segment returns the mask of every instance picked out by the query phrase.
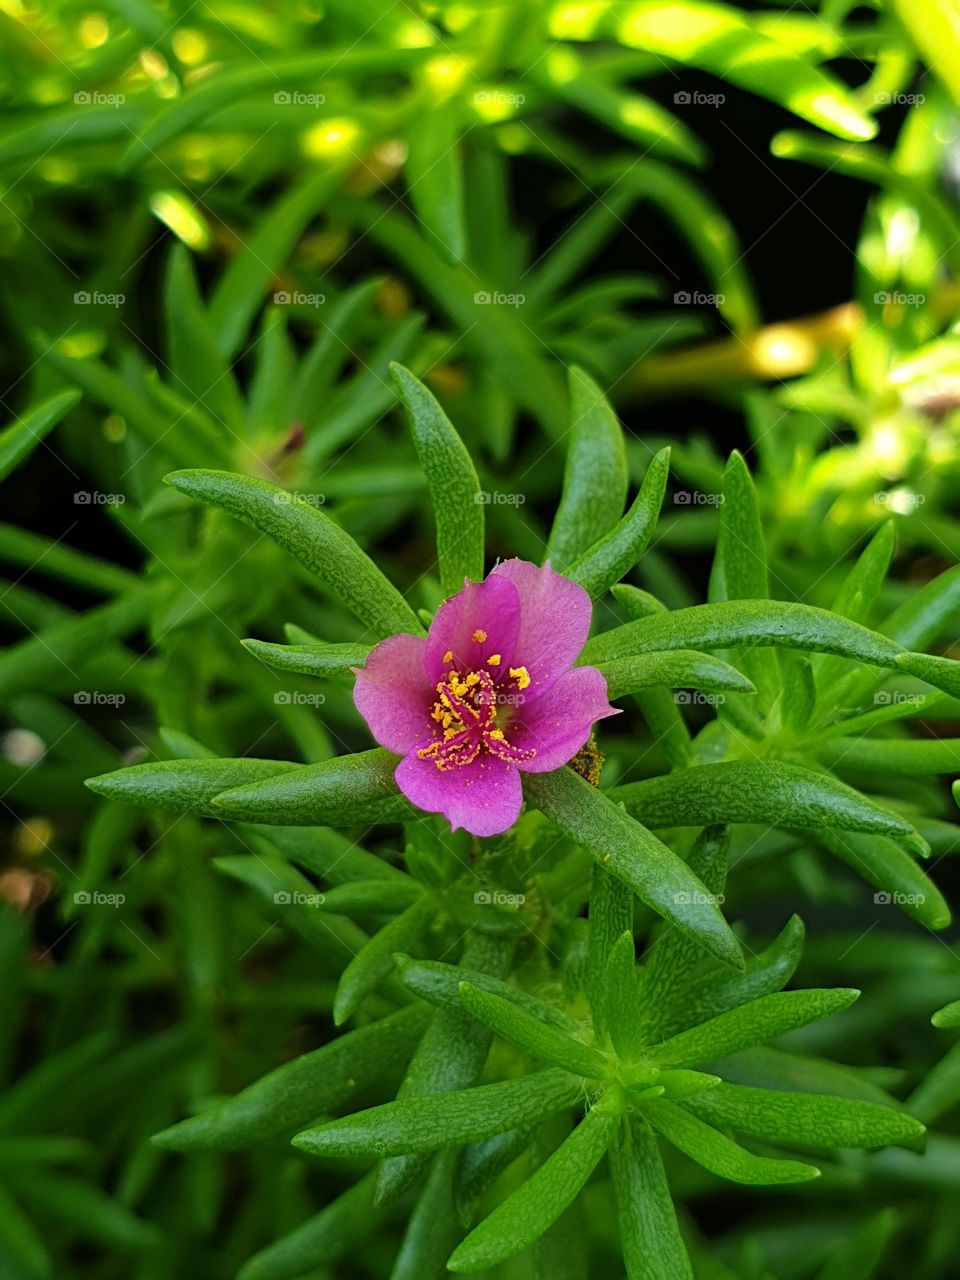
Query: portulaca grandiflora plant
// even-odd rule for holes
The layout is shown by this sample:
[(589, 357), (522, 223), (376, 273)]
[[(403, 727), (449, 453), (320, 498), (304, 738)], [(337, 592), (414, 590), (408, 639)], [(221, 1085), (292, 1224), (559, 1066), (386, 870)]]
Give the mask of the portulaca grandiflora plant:
[[(721, 1178), (778, 1213), (798, 1229), (855, 1184), (895, 1175), (887, 1147), (915, 1157), (942, 1105), (923, 1085), (909, 1108), (895, 1094), (897, 1073), (875, 1071), (858, 1053), (858, 989), (797, 983), (805, 925), (753, 908), (788, 861), (787, 893), (840, 913), (859, 896), (900, 918), (903, 932), (945, 930), (951, 913), (922, 862), (957, 845), (936, 776), (957, 770), (958, 743), (910, 732), (924, 708), (960, 696), (960, 664), (935, 652), (958, 605), (958, 570), (933, 578), (884, 616), (883, 582), (894, 551), (893, 522), (881, 524), (848, 569), (829, 610), (771, 596), (759, 508), (744, 458), (730, 456), (717, 506), (719, 528), (707, 603), (674, 609), (625, 580), (653, 543), (670, 474), (668, 449), (653, 454), (631, 499), (623, 431), (590, 377), (574, 368), (564, 490), (540, 558), (488, 557), (484, 518), (494, 506), (460, 437), (429, 389), (403, 366), (392, 369), (433, 506), (437, 559), (414, 565), (404, 594), (311, 495), (224, 470), (178, 470), (167, 476), (178, 519), (246, 524), (289, 554), (289, 573), (310, 575), (355, 618), (346, 640), (289, 626), (286, 643), (245, 639), (251, 670), (276, 673), (279, 702), (353, 699), (345, 739), (307, 761), (219, 755), (180, 731), (165, 734), (166, 755), (91, 779), (89, 787), (111, 800), (222, 823), (216, 868), (304, 942), (338, 958), (332, 1022), (300, 1053), (225, 1097), (214, 1079), (198, 1086), (194, 1111), (152, 1137), (164, 1153), (225, 1153), (283, 1144), (290, 1160), (323, 1170), (323, 1190), (241, 1267), (240, 1280), (328, 1277), (383, 1224), (400, 1224), (382, 1274), (412, 1280), (452, 1273), (498, 1277), (628, 1276), (632, 1280), (771, 1275), (745, 1256), (733, 1271), (703, 1249), (697, 1211)], [(838, 1249), (820, 1254), (822, 1280), (868, 1275), (894, 1225), (881, 1209)], [(957, 1024), (956, 1004), (935, 1015), (942, 1027)]]

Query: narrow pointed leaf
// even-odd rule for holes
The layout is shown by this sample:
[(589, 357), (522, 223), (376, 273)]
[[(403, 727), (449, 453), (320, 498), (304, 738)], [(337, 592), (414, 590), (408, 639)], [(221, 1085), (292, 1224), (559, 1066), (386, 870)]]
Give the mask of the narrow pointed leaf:
[(924, 1126), (908, 1114), (867, 1101), (793, 1092), (779, 1092), (724, 1083), (684, 1105), (712, 1124), (719, 1124), (760, 1139), (829, 1147), (855, 1147), (870, 1148), (917, 1139), (924, 1133)]
[(667, 1140), (699, 1164), (716, 1175), (736, 1183), (761, 1186), (779, 1185), (807, 1181), (819, 1176), (819, 1171), (815, 1166), (791, 1160), (773, 1159), (753, 1154), (687, 1110), (693, 1103), (678, 1104), (656, 1099), (648, 1105), (645, 1112), (650, 1121)]
[(484, 572), (484, 503), (474, 465), (462, 441), (438, 402), (425, 385), (403, 366), (394, 364), (391, 371), (405, 409), (409, 426), (420, 461), (427, 478), (436, 525), (441, 588), (443, 596), (451, 596), (463, 588), (465, 578), (480, 582)]
[(565, 575), (578, 583), (596, 600), (635, 566), (652, 539), (662, 503), (669, 471), (669, 449), (661, 449), (650, 462), (638, 495), (630, 509), (613, 529), (570, 564)]
[(628, 1280), (693, 1280), (691, 1264), (679, 1230), (672, 1198), (655, 1137), (642, 1117), (623, 1119), (611, 1146), (609, 1156), (618, 1213), (621, 1244)]
[(573, 1132), (530, 1178), (479, 1225), (454, 1252), (446, 1264), (453, 1272), (475, 1272), (494, 1266), (538, 1239), (574, 1200), (607, 1149), (617, 1123), (616, 1118), (594, 1107)]
[(296, 826), (328, 825), (337, 826), (407, 820), (412, 810), (396, 788), (393, 776), (396, 758), (381, 748), (334, 758), (311, 765), (277, 770), (274, 777), (264, 774), (264, 781), (251, 780), (220, 792), (212, 804), (212, 815), (233, 820)]
[(566, 767), (551, 774), (526, 776), (527, 793), (534, 803), (600, 862), (603, 868), (623, 881), (654, 910), (694, 935), (703, 948), (726, 963), (742, 968), (742, 956), (738, 944), (711, 894), (673, 852), (608, 798)]
[(620, 519), (627, 496), (628, 472), (623, 433), (616, 415), (596, 383), (581, 369), (573, 367), (569, 374), (571, 427), (561, 498), (550, 535), (546, 556), (555, 570), (565, 573), (565, 567), (611, 531)]
[(408, 154), (405, 171), (409, 194), (418, 218), (429, 236), (433, 238), (450, 261), (459, 262), (466, 252), (466, 235), (462, 162), (459, 149), (461, 128), (460, 110), (455, 99), (422, 114), (411, 122), (408, 133)]
[(227, 758), (181, 759), (136, 765), (90, 779), (85, 784), (95, 793), (120, 802), (208, 816), (218, 816), (211, 806), (212, 798), (228, 787), (255, 784), (278, 775), (295, 771), (298, 767), (290, 762), (242, 757), (233, 759)]
[(275, 669), (323, 677), (350, 672), (351, 668), (363, 666), (370, 651), (370, 646), (349, 643), (327, 644), (304, 644), (282, 645), (250, 639), (240, 641), (246, 650), (266, 665)]
[(541, 1061), (582, 1076), (602, 1077), (607, 1069), (609, 1060), (595, 1048), (550, 1027), (509, 1001), (463, 982), (460, 987), (461, 1000), (470, 1012), (500, 1035), (517, 1045)]
[(42, 441), (62, 419), (81, 399), (81, 391), (70, 389), (59, 392), (28, 410), (25, 414), (0, 432), (0, 481), (7, 477)]
[(746, 1048), (764, 1043), (789, 1031), (827, 1017), (848, 1007), (860, 995), (856, 989), (816, 989), (774, 993), (741, 1007), (730, 1010), (648, 1049), (648, 1057), (657, 1064), (694, 1067), (702, 1063), (722, 1058)]
[(298, 1134), (293, 1144), (306, 1152), (320, 1156), (390, 1155), (435, 1150), (487, 1138), (509, 1129), (530, 1127), (582, 1099), (582, 1081), (566, 1072), (552, 1068), (516, 1079), (459, 1092), (391, 1102)]
[(907, 821), (826, 774), (778, 761), (709, 764), (614, 788), (608, 794), (649, 827), (745, 822), (803, 828), (860, 831), (889, 836), (910, 849), (925, 855), (928, 846)]
[(369, 629), (376, 639), (402, 631), (421, 635), (423, 628), (403, 597), (345, 531), (317, 507), (261, 480), (224, 471), (190, 470), (171, 473), (164, 479), (179, 491), (228, 512), (275, 541), (337, 594)]
[(435, 909), (431, 901), (422, 900), (415, 903), (377, 932), (345, 968), (338, 983), (333, 1009), (334, 1024), (339, 1026), (357, 1011), (364, 1000), (393, 968), (395, 951), (411, 949), (421, 938)]
[(678, 649), (617, 659), (597, 664), (599, 669), (607, 681), (609, 699), (615, 699), (637, 690), (655, 687), (727, 692), (754, 693), (755, 688), (750, 679), (727, 662), (695, 651)]
[(835, 855), (877, 890), (873, 900), (880, 906), (893, 905), (932, 930), (940, 930), (949, 926), (952, 917), (949, 905), (933, 881), (907, 851), (883, 836), (871, 836), (847, 831), (823, 830), (818, 833), (818, 840)]
[(430, 1013), (424, 1005), (416, 1004), (375, 1022), (340, 1036), (329, 1043), (280, 1066), (232, 1098), (156, 1134), (152, 1140), (156, 1145), (176, 1151), (237, 1150), (274, 1136), (293, 1133), (298, 1127), (345, 1103), (365, 1085), (407, 1058), (428, 1024)]

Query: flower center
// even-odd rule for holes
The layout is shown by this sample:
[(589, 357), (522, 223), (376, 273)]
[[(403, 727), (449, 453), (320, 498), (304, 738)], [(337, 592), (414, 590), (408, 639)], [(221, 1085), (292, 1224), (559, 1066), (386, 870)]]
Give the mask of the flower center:
[[(434, 741), (417, 751), (418, 758), (433, 761), (439, 770), (460, 768), (473, 763), (483, 749), (506, 762), (515, 764), (532, 759), (536, 753), (534, 749), (524, 750), (510, 744), (497, 719), (497, 687), (487, 671), (472, 671), (462, 676), (457, 670), (451, 670), (445, 679), (436, 684), (437, 697), (430, 715), (436, 725)], [(526, 688), (530, 681), (525, 668), (510, 669), (510, 674), (519, 689)]]

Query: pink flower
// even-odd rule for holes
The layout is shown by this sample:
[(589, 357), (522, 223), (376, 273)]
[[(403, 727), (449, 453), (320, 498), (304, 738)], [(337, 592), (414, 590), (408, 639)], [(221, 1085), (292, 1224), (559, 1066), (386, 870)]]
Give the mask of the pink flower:
[(454, 830), (463, 827), (476, 836), (493, 836), (512, 827), (523, 803), (520, 772), (548, 773), (567, 763), (586, 744), (594, 721), (618, 713), (608, 702), (606, 682), (598, 669), (572, 666), (588, 638), (592, 608), (588, 594), (577, 584), (546, 567), (514, 559), (501, 564), (481, 583), (466, 582), (464, 589), (444, 603), (435, 616), (426, 639), (403, 634), (386, 639), (372, 650), (363, 668), (356, 671), (355, 702), (378, 744), (403, 756), (394, 774), (400, 790), (416, 807), (445, 815)]

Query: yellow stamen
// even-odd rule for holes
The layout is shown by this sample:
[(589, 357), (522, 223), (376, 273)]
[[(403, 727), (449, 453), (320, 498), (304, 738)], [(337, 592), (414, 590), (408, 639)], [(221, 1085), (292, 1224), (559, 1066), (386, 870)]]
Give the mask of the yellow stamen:
[(505, 735), (502, 729), (497, 728), (489, 731), (488, 736), (498, 741), (505, 741)]
[(488, 639), (487, 632), (481, 629), (477, 629), (472, 634), (472, 639), (477, 643), (483, 643)]
[(500, 654), (498, 653), (489, 656), (486, 661), (488, 665), (495, 667), (500, 665), (502, 658)]
[(453, 656), (452, 651), (448, 650), (443, 656), (442, 662), (447, 663), (453, 661)]
[(473, 686), (479, 683), (479, 674), (475, 672), (470, 672), (465, 678), (465, 684), (468, 686)]
[(518, 689), (522, 691), (530, 685), (531, 679), (526, 667), (521, 665), (521, 667), (509, 669), (509, 675), (517, 681)]

